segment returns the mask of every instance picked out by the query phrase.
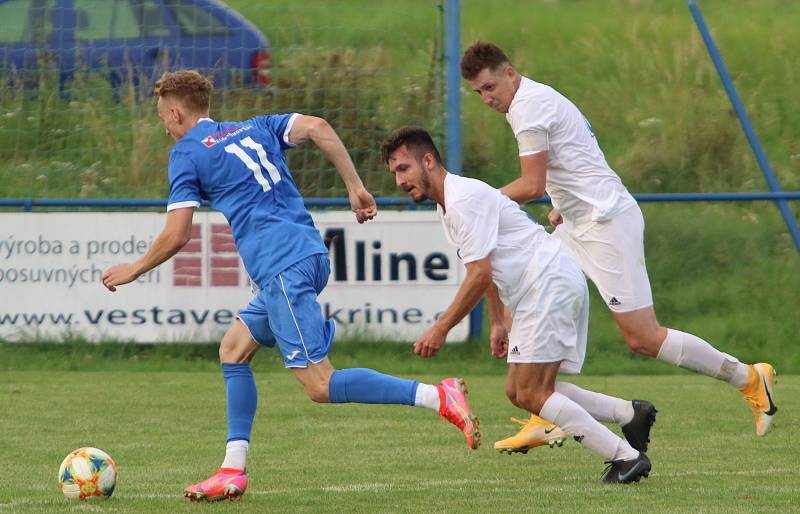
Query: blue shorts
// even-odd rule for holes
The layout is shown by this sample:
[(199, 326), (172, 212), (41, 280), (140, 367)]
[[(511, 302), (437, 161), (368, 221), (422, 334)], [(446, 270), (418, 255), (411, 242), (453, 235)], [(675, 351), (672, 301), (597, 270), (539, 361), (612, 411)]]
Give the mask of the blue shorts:
[(316, 299), (327, 283), (330, 271), (328, 254), (316, 254), (301, 260), (283, 271), (271, 280), (264, 289), (260, 291), (238, 315), (241, 320), (247, 327), (256, 343), (272, 348), (277, 343), (286, 368), (305, 368), (310, 363), (318, 363), (326, 358), (331, 348), (335, 330), (334, 322), (323, 318), (322, 309)]

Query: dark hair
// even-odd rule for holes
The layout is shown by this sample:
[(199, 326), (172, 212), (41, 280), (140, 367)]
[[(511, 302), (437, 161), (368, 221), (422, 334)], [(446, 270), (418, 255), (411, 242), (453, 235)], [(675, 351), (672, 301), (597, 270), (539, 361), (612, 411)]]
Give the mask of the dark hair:
[(194, 70), (179, 70), (181, 71), (169, 72), (164, 73), (159, 80), (155, 83), (154, 94), (159, 97), (174, 96), (184, 102), (186, 108), (194, 112), (204, 113), (208, 111), (210, 107), (210, 96), (213, 89), (213, 86), (210, 80)]
[(482, 70), (487, 69), (494, 71), (502, 65), (511, 64), (510, 60), (500, 48), (492, 43), (477, 41), (467, 48), (462, 57), (460, 66), (462, 77), (466, 80), (473, 80)]
[(410, 153), (414, 154), (419, 159), (426, 153), (431, 153), (438, 164), (442, 164), (442, 160), (439, 152), (435, 145), (431, 136), (424, 128), (413, 126), (405, 126), (394, 131), (382, 144), (382, 156), (384, 161), (388, 164), (390, 156), (402, 146), (406, 146)]

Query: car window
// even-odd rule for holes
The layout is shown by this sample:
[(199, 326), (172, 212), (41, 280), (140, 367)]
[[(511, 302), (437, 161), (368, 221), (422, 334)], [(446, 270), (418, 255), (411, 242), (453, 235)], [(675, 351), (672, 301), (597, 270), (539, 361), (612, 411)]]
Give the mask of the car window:
[(174, 13), (180, 27), (182, 35), (189, 36), (218, 36), (228, 34), (228, 27), (211, 12), (187, 0), (166, 0), (166, 4)]
[(170, 36), (172, 31), (170, 26), (164, 21), (164, 14), (161, 4), (153, 0), (129, 0), (131, 6), (139, 21), (143, 38), (165, 38)]
[(11, 0), (0, 4), (0, 43), (17, 43), (31, 41), (46, 42), (52, 35), (54, 23), (53, 15), (55, 11), (53, 9), (55, 0)]
[(130, 39), (141, 37), (140, 27), (133, 10), (128, 0), (74, 0), (75, 28), (75, 39), (82, 40)]

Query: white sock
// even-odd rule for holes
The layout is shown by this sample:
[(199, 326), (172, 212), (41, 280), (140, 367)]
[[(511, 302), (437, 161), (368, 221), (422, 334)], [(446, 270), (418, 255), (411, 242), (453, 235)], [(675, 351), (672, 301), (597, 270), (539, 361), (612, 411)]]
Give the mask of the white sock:
[(636, 458), (639, 456), (639, 451), (630, 446), (627, 440), (620, 438), (620, 443), (617, 448), (617, 450), (612, 460), (628, 460)]
[(433, 385), (419, 383), (416, 392), (414, 406), (432, 409), (438, 411), (440, 408), (440, 401), (438, 389)]
[(247, 456), (249, 448), (249, 442), (245, 440), (234, 440), (227, 443), (226, 448), (226, 453), (225, 458), (221, 466), (223, 468), (246, 469)]
[(565, 382), (557, 381), (555, 385), (555, 390), (567, 397), (579, 405), (598, 421), (616, 423), (622, 426), (630, 422), (633, 418), (634, 412), (632, 402), (603, 394), (583, 389), (571, 383)]
[(749, 372), (747, 366), (734, 357), (718, 350), (705, 341), (691, 334), (672, 329), (667, 329), (667, 335), (662, 344), (657, 359), (674, 364), (683, 368), (725, 381), (738, 388), (744, 387), (747, 382)]
[(563, 431), (572, 436), (581, 444), (598, 454), (606, 461), (635, 458), (640, 454), (630, 446), (630, 445), (592, 417), (587, 411), (564, 395), (555, 391), (544, 404), (539, 414), (542, 417), (558, 425)]

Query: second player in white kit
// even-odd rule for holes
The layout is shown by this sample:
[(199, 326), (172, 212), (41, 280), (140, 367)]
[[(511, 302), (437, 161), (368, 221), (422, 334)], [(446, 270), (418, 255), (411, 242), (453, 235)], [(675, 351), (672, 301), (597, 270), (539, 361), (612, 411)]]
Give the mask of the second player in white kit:
[[(501, 189), (513, 200), (522, 203), (550, 194), (554, 209), (547, 217), (556, 228), (553, 235), (563, 242), (598, 289), (631, 350), (729, 383), (740, 390), (754, 414), (757, 435), (762, 436), (768, 432), (777, 409), (771, 396), (776, 372), (769, 363), (745, 364), (693, 334), (661, 326), (656, 318), (650, 285), (645, 265), (643, 238), (644, 222), (640, 209), (617, 175), (608, 164), (589, 123), (574, 104), (551, 87), (534, 81), (519, 74), (501, 49), (492, 43), (476, 42), (465, 51), (461, 63), (462, 75), (487, 106), (505, 115), (517, 141), (521, 176)], [(590, 404), (597, 403), (590, 395), (573, 398), (591, 411)]]
[(520, 83), (506, 116), (519, 144), (520, 157), (533, 156), (541, 152), (547, 153), (546, 189), (557, 213), (567, 213), (553, 234), (563, 241), (580, 262), (587, 275), (592, 279), (609, 308), (615, 312), (628, 312), (650, 307), (653, 302), (643, 254), (643, 219), (637, 204), (614, 171), (609, 167), (587, 120), (572, 103), (549, 86), (520, 77)]

